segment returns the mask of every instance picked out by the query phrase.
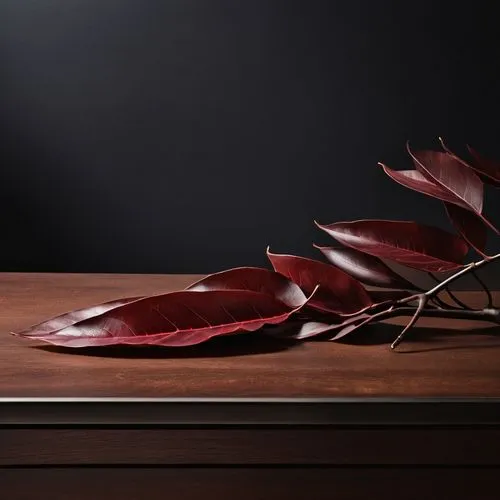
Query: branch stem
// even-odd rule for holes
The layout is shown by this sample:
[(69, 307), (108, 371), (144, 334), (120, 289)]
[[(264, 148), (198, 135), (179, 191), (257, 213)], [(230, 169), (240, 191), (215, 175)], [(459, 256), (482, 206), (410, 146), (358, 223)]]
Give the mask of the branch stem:
[[(418, 309), (412, 308), (414, 314), (409, 324), (404, 329), (391, 346), (392, 350), (400, 344), (410, 327), (414, 325), (420, 316), (426, 311), (426, 307), (429, 301), (435, 298), (439, 292), (448, 288), (450, 284), (458, 279), (462, 276), (468, 273), (474, 273), (476, 269), (481, 267), (500, 258), (500, 253), (489, 257), (487, 257), (482, 260), (473, 262), (465, 266), (457, 272), (444, 280), (426, 292), (416, 294), (412, 296), (401, 299), (395, 303), (391, 310), (397, 310), (398, 306), (402, 306), (412, 302), (418, 301)], [(458, 317), (457, 312), (468, 313), (477, 313), (478, 311), (467, 309), (452, 310), (446, 309), (440, 309), (438, 316), (443, 317), (450, 317), (444, 313), (453, 312), (453, 317)], [(479, 312), (485, 316), (485, 311), (493, 311), (494, 322), (498, 324), (498, 310), (489, 307)], [(489, 295), (489, 302), (488, 306), (492, 305), (492, 300)]]

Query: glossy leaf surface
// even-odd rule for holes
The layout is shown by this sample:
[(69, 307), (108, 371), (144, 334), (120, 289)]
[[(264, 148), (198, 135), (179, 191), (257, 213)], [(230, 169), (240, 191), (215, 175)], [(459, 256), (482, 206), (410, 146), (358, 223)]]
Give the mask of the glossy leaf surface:
[(481, 155), (467, 144), (467, 148), (472, 158), (472, 162), (466, 161), (451, 150), (448, 147), (445, 143), (442, 138), (438, 138), (444, 151), (453, 157), (465, 167), (474, 171), (483, 182), (500, 188), (500, 163), (486, 158)]
[[(185, 291), (177, 292), (144, 298), (116, 308), (97, 316), (84, 320), (62, 329), (36, 338), (57, 345), (73, 347), (100, 346), (118, 344), (177, 346), (185, 346), (201, 343), (215, 336), (244, 331), (254, 331), (267, 324), (279, 324), (300, 308), (293, 309), (266, 294), (249, 291), (224, 290), (203, 292)], [(28, 337), (32, 335), (23, 334)]]
[(344, 324), (334, 330), (336, 334), (329, 339), (332, 341), (339, 340), (344, 337), (350, 334), (373, 321), (372, 320), (372, 316), (362, 316)]
[(386, 165), (380, 164), (382, 167), (385, 173), (395, 181), (405, 187), (424, 194), (441, 200), (447, 202), (459, 205), (468, 209), (470, 207), (455, 195), (435, 182), (432, 181), (417, 170), (409, 170), (397, 171), (389, 169)]
[(371, 305), (371, 299), (362, 285), (355, 279), (340, 269), (325, 263), (301, 257), (290, 255), (273, 254), (268, 249), (267, 254), (275, 270), (292, 280), (308, 294), (312, 293), (315, 287), (319, 285), (319, 289), (308, 303), (308, 307), (313, 307), (320, 310), (338, 313), (350, 313), (358, 311)]
[(377, 257), (390, 259), (413, 268), (433, 272), (448, 271), (461, 267), (464, 258), (468, 250), (468, 246), (463, 239), (444, 230), (410, 221), (361, 220), (359, 221), (334, 223), (329, 225), (317, 225), (323, 230), (340, 242), (350, 247)]
[(467, 168), (458, 160), (450, 154), (443, 152), (427, 150), (419, 151), (412, 151), (408, 144), (407, 149), (414, 162), (416, 169), (430, 180), (432, 180), (439, 186), (458, 199), (466, 207), (478, 214), (482, 214), (483, 204), (483, 184), (479, 177), (471, 170)]
[(298, 307), (305, 302), (306, 298), (303, 292), (299, 286), (281, 274), (267, 269), (251, 267), (242, 267), (228, 270), (213, 274), (206, 277), (187, 287), (187, 290), (196, 291), (229, 290), (248, 290), (267, 294), (272, 296), (293, 308)]
[(400, 184), (406, 187), (443, 201), (445, 205), (447, 214), (452, 223), (465, 240), (483, 256), (487, 237), (487, 232), (486, 227), (482, 218), (470, 211), (470, 207), (447, 190), (430, 180), (417, 170), (403, 171), (394, 171), (381, 164), (386, 174)]
[(292, 339), (297, 340), (304, 340), (312, 338), (337, 328), (336, 324), (320, 322), (312, 320), (310, 321), (305, 321), (301, 322), (297, 321), (288, 321), (277, 326), (266, 327), (261, 331), (264, 333), (275, 337)]
[(417, 288), (414, 285), (394, 271), (379, 258), (349, 247), (321, 247), (315, 245), (315, 248), (319, 249), (330, 263), (336, 266), (361, 282), (373, 286), (389, 288), (398, 288), (414, 290)]
[(97, 316), (115, 308), (123, 305), (144, 298), (139, 296), (135, 297), (124, 298), (72, 311), (52, 318), (44, 322), (32, 326), (16, 334), (20, 335), (33, 337), (38, 336), (43, 336), (55, 331), (65, 328), (87, 319)]

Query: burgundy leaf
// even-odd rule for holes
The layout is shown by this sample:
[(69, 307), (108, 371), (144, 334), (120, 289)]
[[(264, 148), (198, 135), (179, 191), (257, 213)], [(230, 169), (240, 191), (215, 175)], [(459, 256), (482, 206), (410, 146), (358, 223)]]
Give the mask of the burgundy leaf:
[(468, 145), (467, 148), (473, 159), (472, 164), (465, 161), (447, 147), (442, 138), (439, 138), (441, 145), (445, 151), (466, 167), (475, 171), (482, 181), (496, 187), (500, 187), (500, 162), (494, 161), (484, 157)]
[(482, 256), (486, 256), (484, 252), (487, 240), (487, 232), (486, 227), (481, 220), (471, 212), (459, 206), (453, 204), (445, 203), (445, 208), (449, 218), (457, 230), (467, 242), (472, 247)]
[(16, 333), (21, 336), (37, 337), (44, 336), (50, 333), (70, 326), (81, 321), (97, 316), (115, 308), (123, 305), (144, 298), (140, 296), (136, 297), (123, 298), (96, 305), (89, 307), (76, 310), (54, 317), (48, 320)]
[(483, 184), (479, 177), (471, 170), (464, 167), (463, 163), (453, 156), (445, 152), (433, 151), (429, 150), (412, 152), (412, 151), (407, 143), (407, 149), (414, 162), (416, 169), (451, 195), (456, 197), (461, 204), (481, 216), (483, 205)]
[(279, 325), (275, 331), (270, 330), (269, 333), (275, 336), (283, 337), (298, 340), (304, 340), (319, 336), (329, 332), (336, 332), (333, 337), (328, 336), (327, 340), (337, 340), (347, 335), (372, 320), (372, 316), (365, 313), (361, 313), (353, 317), (350, 317), (339, 323), (330, 323), (309, 321), (301, 324), (289, 324)]
[(409, 221), (364, 220), (349, 222), (341, 222), (328, 225), (321, 225), (317, 223), (318, 227), (345, 245), (377, 257), (390, 259), (413, 268), (433, 272), (447, 271), (459, 268), (468, 250), (468, 246), (462, 238), (435, 227), (428, 226)]
[(471, 212), (469, 206), (445, 189), (427, 179), (423, 174), (415, 170), (405, 171), (393, 171), (384, 165), (380, 164), (387, 175), (397, 182), (406, 187), (441, 200), (445, 202), (446, 210), (449, 218), (455, 227), (466, 241), (482, 255), (486, 242), (487, 232), (483, 220)]
[(364, 317), (360, 317), (350, 322), (347, 322), (340, 327), (336, 329), (336, 334), (328, 340), (334, 341), (338, 340), (344, 337), (360, 328), (365, 325), (371, 322), (374, 317), (367, 315)]
[(342, 322), (337, 324), (333, 323), (333, 324), (314, 322), (308, 322), (294, 328), (293, 332), (289, 331), (287, 337), (297, 340), (304, 340), (319, 336), (329, 332), (334, 332), (334, 336), (328, 336), (327, 339), (331, 341), (338, 340), (350, 334), (374, 320), (374, 317), (368, 314), (363, 313), (346, 319)]
[(397, 288), (415, 290), (419, 288), (417, 287), (395, 272), (379, 258), (357, 250), (353, 248), (331, 247), (322, 247), (313, 245), (323, 253), (329, 262), (363, 283), (373, 286), (391, 288)]
[(306, 298), (303, 292), (299, 286), (281, 274), (267, 269), (251, 267), (242, 267), (228, 270), (213, 274), (206, 277), (189, 286), (186, 290), (197, 291), (224, 290), (248, 290), (258, 292), (265, 293), (274, 297), (293, 308), (300, 306), (305, 302)]
[(471, 166), (478, 174), (482, 176), (483, 180), (488, 183), (497, 187), (500, 187), (500, 162), (489, 159), (484, 157), (471, 147), (467, 146), (470, 153), (473, 158), (473, 165)]
[(378, 163), (382, 167), (385, 173), (395, 181), (405, 187), (424, 194), (447, 202), (456, 204), (468, 209), (470, 208), (460, 199), (455, 195), (429, 179), (417, 170), (413, 170), (395, 171), (390, 169), (382, 163)]
[(272, 254), (267, 248), (267, 254), (275, 270), (293, 281), (309, 295), (319, 284), (319, 289), (308, 303), (308, 306), (324, 311), (339, 313), (351, 313), (356, 312), (371, 305), (370, 297), (364, 288), (359, 282), (343, 271), (333, 266), (317, 261), (297, 256)]
[(277, 326), (265, 327), (262, 331), (266, 334), (275, 337), (299, 340), (309, 339), (336, 328), (336, 324), (327, 323), (312, 321), (301, 322), (299, 321), (288, 321)]
[(166, 346), (185, 346), (201, 343), (213, 337), (243, 331), (254, 331), (267, 324), (279, 324), (300, 308), (292, 309), (282, 302), (266, 294), (250, 291), (219, 290), (203, 292), (183, 291), (148, 297), (121, 306), (94, 317), (79, 322), (73, 325), (37, 338), (53, 344), (69, 347), (101, 346), (115, 344), (148, 344)]

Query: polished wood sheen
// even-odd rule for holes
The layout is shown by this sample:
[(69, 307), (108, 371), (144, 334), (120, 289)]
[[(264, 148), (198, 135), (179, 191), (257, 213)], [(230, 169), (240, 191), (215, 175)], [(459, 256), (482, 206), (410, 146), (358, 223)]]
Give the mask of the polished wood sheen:
[[(496, 486), (500, 468), (500, 340), (498, 328), (476, 322), (423, 319), (396, 352), (388, 346), (400, 330), (403, 318), (366, 330), (342, 343), (280, 341), (257, 333), (229, 336), (188, 348), (122, 347), (70, 349), (12, 336), (8, 333), (70, 310), (121, 297), (180, 290), (201, 276), (46, 274), (0, 273), (0, 497), (24, 500), (43, 498), (128, 500), (165, 498), (186, 500), (231, 498), (248, 499), (319, 499), (352, 500), (371, 499), (498, 498)], [(479, 307), (485, 297), (479, 292), (460, 292), (460, 299)]]
[[(0, 396), (21, 397), (355, 397), (480, 397), (500, 397), (500, 338), (497, 329), (475, 322), (423, 319), (397, 352), (390, 351), (388, 344), (400, 329), (393, 325), (377, 328), (353, 338), (354, 344), (326, 342), (291, 343), (278, 341), (256, 334), (246, 334), (214, 340), (206, 344), (187, 348), (125, 347), (66, 349), (11, 336), (8, 332), (23, 328), (57, 314), (119, 297), (179, 290), (201, 276), (169, 275), (16, 274), (0, 274)], [(469, 303), (479, 305), (483, 298), (480, 292), (467, 292), (460, 296)]]

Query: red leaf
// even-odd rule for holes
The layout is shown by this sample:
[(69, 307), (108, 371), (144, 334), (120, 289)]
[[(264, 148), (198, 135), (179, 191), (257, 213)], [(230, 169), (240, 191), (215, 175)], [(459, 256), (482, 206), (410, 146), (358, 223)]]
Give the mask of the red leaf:
[(361, 316), (350, 322), (347, 322), (340, 327), (336, 329), (337, 333), (332, 337), (329, 340), (333, 341), (338, 340), (344, 337), (372, 321), (372, 316), (367, 315), (363, 317)]
[(453, 156), (447, 153), (429, 150), (413, 152), (407, 143), (407, 149), (415, 164), (416, 169), (451, 195), (457, 198), (461, 205), (471, 210), (480, 216), (483, 208), (483, 183), (473, 171), (464, 167), (463, 163)]
[(284, 321), (301, 307), (293, 309), (266, 294), (249, 291), (224, 290), (203, 292), (183, 291), (149, 297), (138, 300), (62, 329), (37, 338), (53, 344), (69, 347), (101, 346), (115, 344), (147, 344), (167, 346), (185, 346), (201, 343), (215, 336), (224, 335), (241, 331), (254, 331), (267, 324), (277, 324)]
[(345, 245), (377, 257), (390, 259), (413, 268), (434, 272), (447, 271), (459, 268), (468, 250), (467, 244), (459, 237), (438, 228), (423, 225), (410, 221), (361, 220), (350, 222), (341, 222), (328, 225), (321, 225), (317, 223), (318, 227)]
[(248, 290), (267, 294), (272, 296), (286, 304), (290, 307), (294, 308), (304, 304), (306, 298), (303, 292), (299, 286), (281, 274), (267, 269), (251, 267), (242, 267), (224, 271), (210, 275), (200, 280), (189, 286), (186, 290), (197, 291), (224, 290)]
[(445, 203), (445, 208), (449, 218), (457, 230), (467, 242), (471, 246), (482, 256), (486, 257), (484, 252), (487, 240), (487, 233), (486, 226), (477, 217), (477, 216), (468, 210), (456, 205)]
[(311, 338), (332, 330), (339, 326), (335, 324), (313, 321), (300, 322), (288, 321), (277, 326), (268, 327), (263, 329), (263, 333), (275, 337), (299, 340), (303, 340)]
[(417, 169), (430, 180), (433, 181), (451, 194), (455, 196), (464, 203), (459, 205), (472, 211), (490, 228), (498, 235), (500, 232), (482, 213), (483, 209), (483, 196), (484, 186), (480, 178), (470, 168), (463, 168), (467, 164), (455, 155), (438, 151), (422, 151), (412, 152), (408, 143), (407, 148), (414, 162)]
[(268, 247), (267, 255), (276, 271), (286, 276), (297, 284), (309, 295), (319, 284), (319, 288), (307, 305), (325, 311), (339, 313), (349, 313), (356, 312), (371, 305), (370, 296), (359, 282), (340, 269), (324, 263), (306, 258), (289, 255), (270, 254)]
[(486, 243), (487, 233), (484, 221), (475, 214), (470, 211), (470, 207), (460, 200), (453, 194), (431, 181), (421, 173), (415, 170), (405, 171), (393, 171), (384, 165), (380, 164), (387, 175), (400, 184), (404, 186), (432, 197), (437, 198), (445, 202), (445, 206), (449, 218), (455, 227), (466, 241), (482, 255)]
[(385, 173), (395, 181), (405, 187), (424, 194), (447, 202), (456, 204), (468, 209), (468, 206), (454, 194), (443, 188), (439, 185), (431, 181), (419, 171), (413, 170), (395, 171), (390, 169), (382, 163), (378, 163), (382, 167)]
[(319, 336), (329, 332), (336, 332), (333, 337), (328, 336), (326, 340), (337, 340), (351, 333), (365, 324), (372, 321), (372, 316), (368, 314), (362, 313), (353, 317), (346, 318), (344, 321), (337, 323), (329, 323), (310, 321), (298, 324), (288, 323), (281, 325), (274, 329), (266, 329), (264, 333), (279, 337), (283, 337), (296, 340), (304, 340)]
[(322, 247), (313, 245), (323, 253), (329, 262), (363, 283), (373, 286), (391, 288), (397, 288), (415, 290), (419, 288), (417, 287), (395, 272), (379, 258), (360, 251), (353, 248), (331, 247)]
[(75, 324), (81, 321), (97, 316), (115, 308), (123, 305), (144, 298), (139, 296), (119, 299), (97, 305), (72, 311), (55, 317), (43, 322), (32, 326), (18, 333), (16, 335), (34, 337), (42, 337), (50, 333), (67, 327)]
[(447, 147), (442, 138), (439, 138), (441, 145), (445, 151), (466, 167), (475, 171), (482, 181), (491, 185), (498, 187), (500, 187), (500, 162), (494, 161), (484, 157), (467, 144), (467, 148), (473, 159), (473, 163), (470, 164), (462, 159)]
[(469, 168), (473, 168), (478, 174), (482, 176), (483, 180), (488, 183), (497, 187), (500, 187), (500, 162), (489, 159), (484, 157), (472, 148), (472, 147), (468, 146), (467, 147), (473, 158), (473, 165)]

